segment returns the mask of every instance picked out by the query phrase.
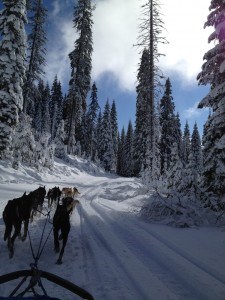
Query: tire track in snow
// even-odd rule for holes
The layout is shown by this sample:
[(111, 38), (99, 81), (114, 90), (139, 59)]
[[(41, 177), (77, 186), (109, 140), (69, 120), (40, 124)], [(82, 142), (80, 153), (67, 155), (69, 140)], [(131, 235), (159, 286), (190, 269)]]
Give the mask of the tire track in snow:
[[(121, 236), (121, 239), (125, 240), (132, 250), (138, 254), (138, 250), (134, 245), (134, 240), (140, 247), (140, 248), (149, 253), (149, 256), (144, 258), (148, 263), (152, 264), (152, 259), (149, 257), (153, 257), (156, 262), (165, 270), (172, 270), (171, 274), (173, 275), (174, 279), (180, 281), (183, 286), (185, 286), (189, 294), (195, 292), (196, 299), (225, 299), (224, 295), (225, 293), (225, 281), (221, 274), (214, 272), (192, 257), (171, 243), (163, 239), (157, 234), (156, 234), (149, 229), (148, 231), (135, 220), (128, 220), (129, 216), (126, 219), (126, 225), (130, 222), (131, 226), (119, 226), (111, 216), (112, 214), (106, 216), (105, 205), (103, 204), (94, 202), (90, 205), (107, 221), (110, 221), (112, 230), (117, 234)], [(213, 288), (210, 291), (206, 281), (211, 284), (212, 287), (219, 284), (221, 285), (221, 295), (216, 296), (214, 293)], [(149, 247), (142, 241), (146, 239), (145, 233), (147, 233), (153, 243), (151, 247)], [(192, 266), (192, 268), (195, 274), (195, 279), (193, 278), (187, 270), (185, 270), (187, 263)], [(142, 230), (139, 230), (137, 235), (136, 235), (128, 229), (133, 227), (138, 227)], [(200, 287), (197, 289), (195, 288), (196, 284), (195, 280), (198, 280)], [(179, 267), (178, 271), (173, 268), (173, 266)], [(113, 211), (112, 207), (108, 207), (109, 211)], [(162, 253), (162, 248), (164, 253), (160, 254), (159, 249)], [(203, 277), (205, 281), (200, 282)], [(170, 257), (172, 257), (172, 261), (170, 262)], [(155, 251), (151, 250), (155, 247)], [(169, 247), (169, 251), (165, 250)], [(179, 265), (177, 265), (177, 261), (179, 261)], [(187, 278), (189, 278), (189, 282), (187, 282)], [(155, 245), (155, 240), (158, 245)], [(211, 283), (213, 279), (214, 284)], [(182, 260), (186, 260), (183, 263)], [(167, 274), (166, 278), (168, 278)]]
[[(134, 287), (132, 292), (133, 294), (130, 298), (126, 293), (124, 298), (115, 298), (118, 299), (159, 299), (174, 299), (174, 295), (162, 282), (158, 280), (155, 275), (149, 272), (148, 267), (147, 269), (144, 262), (140, 267), (140, 261), (131, 253), (125, 244), (120, 241), (116, 235), (112, 234), (112, 229), (107, 229), (106, 233), (102, 232), (109, 226), (104, 223), (99, 215), (94, 210), (94, 214), (95, 220), (99, 223), (98, 229), (94, 226), (93, 222), (89, 220), (90, 217), (87, 212), (84, 212), (85, 217), (85, 221), (88, 225), (88, 229), (92, 231), (92, 235), (97, 239), (98, 247), (101, 251), (101, 253), (108, 253), (110, 259), (114, 265), (119, 271), (116, 276), (120, 275), (125, 283), (129, 282), (127, 289)], [(152, 292), (151, 287), (151, 282), (155, 289)], [(117, 244), (112, 244), (114, 240)], [(140, 276), (137, 279), (137, 273)], [(124, 248), (127, 248), (125, 251)], [(141, 272), (139, 271), (141, 268)]]
[[(102, 295), (102, 299), (107, 298), (105, 292), (102, 288), (103, 284), (96, 261), (94, 257), (94, 254), (91, 247), (84, 224), (85, 217), (84, 216), (82, 207), (78, 207), (80, 208), (77, 210), (80, 217), (80, 237), (82, 253), (83, 265), (84, 266), (85, 282), (86, 289), (90, 291), (90, 292), (93, 296), (95, 299), (95, 296), (93, 290), (91, 289), (91, 285), (92, 285), (96, 287), (97, 285), (97, 289), (101, 291)], [(93, 265), (96, 273), (92, 274), (89, 270), (89, 269), (93, 269)], [(90, 264), (90, 260), (93, 264), (92, 267)], [(96, 282), (95, 286), (92, 282)]]
[[(114, 280), (112, 280), (112, 272), (108, 264), (108, 260), (105, 253), (100, 252), (101, 258), (101, 265), (98, 261), (96, 255), (98, 255), (99, 249), (102, 251), (102, 247), (99, 247), (99, 243), (95, 233), (93, 235), (93, 224), (88, 220), (89, 218), (87, 214), (84, 210), (80, 207), (79, 212), (83, 218), (85, 226), (81, 225), (84, 227), (82, 231), (83, 233), (84, 248), (83, 250), (85, 254), (86, 258), (86, 264), (91, 261), (92, 263), (89, 273), (93, 280), (90, 284), (94, 286), (95, 289), (97, 289), (98, 297), (95, 299), (119, 300), (123, 300), (127, 298), (123, 294), (120, 290), (119, 293), (116, 297), (111, 295), (112, 291), (108, 289), (113, 287), (113, 293), (117, 290), (118, 283), (117, 276), (114, 277)], [(91, 272), (94, 268), (95, 272), (92, 275)], [(109, 282), (109, 287), (106, 286), (107, 281)], [(90, 235), (90, 228), (92, 229)], [(104, 277), (104, 282), (102, 281)], [(86, 234), (89, 232), (89, 235)], [(109, 293), (106, 292), (109, 290)]]

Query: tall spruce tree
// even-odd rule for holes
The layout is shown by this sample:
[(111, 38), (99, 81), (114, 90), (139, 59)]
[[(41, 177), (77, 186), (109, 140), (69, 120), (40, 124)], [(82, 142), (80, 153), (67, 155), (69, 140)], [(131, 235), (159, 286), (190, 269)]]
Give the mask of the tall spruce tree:
[(112, 164), (112, 168), (116, 173), (117, 165), (117, 161), (118, 143), (118, 128), (117, 113), (115, 100), (113, 100), (111, 107), (110, 117), (111, 117), (112, 136), (113, 146), (113, 155)]
[(66, 128), (68, 129), (67, 135), (68, 151), (71, 153), (73, 147), (71, 147), (71, 141), (73, 145), (75, 141), (80, 139), (79, 132), (82, 120), (83, 113), (86, 109), (86, 100), (87, 94), (90, 89), (91, 75), (92, 62), (91, 58), (93, 49), (92, 44), (93, 44), (92, 39), (92, 16), (93, 8), (91, 4), (91, 0), (78, 0), (74, 10), (74, 14), (73, 25), (76, 30), (78, 37), (75, 42), (75, 48), (69, 55), (71, 66), (71, 78), (69, 84), (69, 90), (67, 99), (69, 108), (69, 112), (67, 120), (66, 120), (68, 124)]
[(172, 92), (171, 81), (170, 83), (169, 77), (166, 81), (164, 94), (160, 102), (160, 119), (161, 133), (160, 144), (161, 166), (161, 174), (163, 175), (170, 168), (171, 156), (171, 152), (172, 146), (175, 140), (174, 130), (175, 128), (174, 124), (175, 120), (175, 113), (174, 115), (175, 106), (173, 101)]
[(148, 86), (148, 78), (146, 75), (145, 71), (148, 65), (148, 58), (149, 56), (147, 48), (143, 50), (141, 61), (139, 68), (137, 77), (139, 82), (136, 89), (137, 93), (136, 108), (135, 133), (134, 142), (134, 173), (136, 176), (140, 173), (144, 159), (146, 155), (147, 143), (147, 132), (146, 121), (148, 117), (147, 112), (148, 89), (145, 88)]
[(191, 144), (190, 131), (188, 122), (186, 120), (185, 128), (184, 126), (183, 141), (182, 143), (183, 147), (183, 158), (184, 164), (188, 164), (189, 160), (189, 157), (191, 149)]
[(105, 169), (107, 171), (111, 171), (112, 169), (113, 153), (113, 149), (112, 130), (111, 123), (110, 106), (108, 100), (106, 102), (103, 114), (101, 127), (102, 137), (102, 142), (101, 140), (102, 147), (101, 145), (102, 151), (102, 157), (101, 159), (102, 165)]
[[(205, 61), (202, 66), (202, 70), (197, 77), (199, 84), (205, 85), (209, 84), (211, 88), (208, 94), (200, 101), (199, 106), (200, 108), (205, 107), (211, 108), (212, 113), (206, 123), (203, 140), (204, 152), (203, 186), (207, 192), (211, 193), (211, 204), (214, 209), (225, 209), (223, 202), (225, 190), (225, 149), (224, 151), (225, 138), (225, 69), (224, 47), (225, 43), (225, 5), (224, 1), (215, 0), (211, 0), (211, 4), (209, 8), (210, 12), (204, 27), (210, 26), (214, 26), (214, 32), (210, 35), (208, 40), (209, 42), (214, 41), (215, 46), (207, 52), (204, 56)], [(212, 204), (212, 198), (214, 201)]]
[(49, 84), (47, 83), (43, 92), (42, 99), (41, 104), (42, 102), (42, 124), (41, 128), (42, 127), (41, 131), (46, 133), (46, 132), (50, 133), (51, 131), (51, 123), (49, 111), (49, 105), (50, 99), (51, 97)]
[(203, 162), (202, 151), (201, 138), (198, 129), (197, 123), (195, 122), (192, 135), (191, 138), (191, 151), (193, 158), (194, 163), (194, 167), (198, 176), (200, 176), (202, 172), (203, 166)]
[[(153, 179), (156, 168), (158, 152), (158, 147), (155, 127), (156, 121), (155, 122), (156, 114), (155, 109), (156, 97), (158, 94), (161, 84), (162, 73), (159, 69), (158, 64), (159, 59), (162, 54), (158, 52), (158, 43), (166, 43), (165, 37), (162, 37), (163, 23), (160, 17), (159, 8), (159, 2), (156, 0), (148, 0), (142, 7), (143, 10), (142, 15), (142, 23), (140, 26), (140, 33), (138, 41), (138, 45), (144, 48), (141, 61), (142, 72), (140, 67), (138, 77), (139, 77), (141, 72), (141, 78), (138, 79), (139, 82), (137, 92), (138, 92), (137, 101), (138, 102), (137, 106), (141, 107), (140, 102), (143, 101), (146, 108), (143, 133), (144, 139), (140, 142), (145, 144), (147, 139), (147, 145), (143, 145), (145, 153), (144, 159), (141, 158), (140, 153), (136, 152), (136, 162), (139, 159), (138, 168), (136, 163), (135, 170), (140, 169), (140, 165), (148, 169), (149, 177)], [(145, 96), (140, 96), (141, 91), (144, 91)], [(139, 128), (136, 128), (136, 139), (138, 132)], [(137, 141), (135, 141), (135, 149), (137, 146)], [(145, 63), (143, 63), (143, 59), (145, 56)], [(139, 112), (136, 117), (140, 116)]]
[(58, 80), (57, 76), (55, 76), (52, 86), (51, 91), (51, 97), (49, 103), (49, 112), (51, 120), (51, 131), (52, 139), (54, 139), (55, 138), (58, 126), (62, 119), (63, 101), (63, 97), (62, 93), (61, 84)]
[(45, 25), (47, 17), (47, 11), (43, 4), (43, 0), (32, 0), (30, 4), (31, 16), (29, 19), (30, 27), (30, 32), (28, 36), (28, 52), (27, 61), (26, 80), (23, 89), (24, 102), (23, 109), (24, 112), (29, 114), (33, 119), (35, 112), (34, 107), (35, 107), (33, 94), (33, 88), (35, 81), (39, 81), (44, 73), (44, 68), (46, 64), (46, 58), (45, 60), (46, 50), (45, 45), (47, 40), (46, 35), (45, 29)]
[(117, 169), (117, 174), (121, 176), (125, 176), (126, 172), (126, 162), (125, 147), (125, 143), (126, 135), (124, 126), (123, 125), (119, 139), (118, 148), (118, 152)]
[(128, 177), (134, 176), (133, 175), (133, 137), (134, 139), (133, 132), (133, 128), (132, 123), (133, 122), (129, 121), (127, 132), (125, 138), (124, 150), (123, 150), (125, 158), (124, 165), (124, 175)]
[(38, 83), (38, 90), (36, 94), (35, 92), (35, 115), (33, 121), (33, 126), (34, 128), (39, 134), (42, 133), (43, 117), (44, 108), (43, 105), (43, 101), (46, 89), (45, 91), (45, 89), (46, 87), (43, 80), (40, 80)]
[(100, 108), (98, 102), (97, 88), (95, 83), (93, 83), (91, 91), (90, 103), (88, 108), (87, 117), (87, 141), (88, 139), (87, 148), (87, 156), (90, 156), (93, 161), (96, 157), (98, 144), (97, 143), (97, 121), (98, 113)]
[(176, 143), (177, 141), (178, 149), (178, 153), (181, 160), (183, 161), (183, 146), (181, 125), (179, 113), (177, 113), (175, 117), (174, 128), (174, 136)]
[(97, 138), (96, 136), (97, 144), (98, 146), (96, 155), (101, 162), (102, 160), (103, 153), (102, 142), (101, 144), (102, 138), (102, 116), (101, 109), (98, 114), (96, 129), (96, 134)]
[(0, 118), (0, 159), (11, 156), (9, 152), (10, 150), (12, 140), (12, 136), (18, 121), (18, 114), (22, 108), (23, 102), (22, 88), (24, 83), (25, 67), (26, 43), (26, 36), (24, 27), (26, 22), (26, 1), (24, 0), (13, 1), (9, 0), (4, 0), (3, 3), (4, 7), (0, 14), (0, 33), (1, 37), (0, 44), (0, 109), (1, 113)]

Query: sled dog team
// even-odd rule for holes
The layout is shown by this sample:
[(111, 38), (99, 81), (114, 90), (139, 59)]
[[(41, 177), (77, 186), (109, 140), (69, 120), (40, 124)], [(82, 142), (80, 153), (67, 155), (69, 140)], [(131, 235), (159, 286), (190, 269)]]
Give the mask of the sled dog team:
[[(9, 258), (12, 258), (14, 254), (14, 243), (17, 236), (23, 241), (25, 241), (27, 237), (29, 220), (31, 223), (36, 212), (42, 213), (42, 208), (44, 203), (45, 195), (48, 201), (48, 208), (52, 209), (54, 201), (56, 207), (53, 218), (54, 250), (60, 253), (56, 264), (61, 264), (70, 229), (70, 217), (76, 205), (80, 203), (78, 199), (73, 198), (80, 194), (77, 188), (64, 187), (61, 191), (58, 186), (48, 190), (47, 195), (45, 187), (40, 186), (39, 188), (33, 191), (28, 194), (24, 193), (20, 198), (16, 198), (12, 200), (9, 200), (4, 209), (3, 214), (3, 218), (5, 225), (4, 241), (7, 241), (7, 244), (9, 252)], [(21, 234), (22, 224), (24, 224), (23, 229), (23, 237)], [(62, 240), (62, 246), (60, 251), (60, 240)], [(14, 230), (12, 235), (13, 228)]]

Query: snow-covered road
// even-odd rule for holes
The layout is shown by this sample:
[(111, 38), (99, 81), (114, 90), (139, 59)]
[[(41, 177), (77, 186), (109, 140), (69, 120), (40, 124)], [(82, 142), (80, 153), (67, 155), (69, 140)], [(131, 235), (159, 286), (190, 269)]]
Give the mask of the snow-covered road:
[[(214, 227), (207, 227), (187, 229), (179, 229), (157, 224), (152, 224), (140, 218), (135, 212), (148, 197), (146, 190), (137, 179), (121, 178), (96, 173), (91, 175), (85, 172), (67, 172), (47, 175), (40, 180), (39, 176), (29, 177), (7, 173), (1, 168), (0, 177), (0, 214), (9, 199), (21, 196), (24, 191), (34, 190), (40, 184), (45, 184), (48, 189), (56, 186), (77, 186), (80, 192), (79, 200), (81, 204), (77, 206), (71, 217), (71, 230), (63, 259), (63, 265), (55, 264), (58, 255), (53, 252), (53, 236), (50, 235), (38, 264), (40, 269), (53, 273), (69, 280), (89, 291), (96, 300), (157, 300), (187, 299), (216, 300), (225, 299), (225, 234), (224, 229)], [(0, 234), (2, 238), (0, 242), (0, 273), (3, 274), (21, 269), (29, 269), (29, 264), (33, 262), (29, 239), (24, 242), (16, 240), (14, 257), (9, 260), (6, 244), (3, 240), (4, 228), (2, 217), (0, 217)], [(46, 218), (45, 216), (40, 216), (29, 226), (32, 243), (34, 250), (38, 249)], [(42, 281), (49, 294), (66, 300), (73, 299), (80, 299), (64, 289), (48, 282)], [(0, 296), (6, 296), (16, 286), (15, 282), (0, 285)], [(52, 225), (48, 222), (45, 231), (46, 238)]]

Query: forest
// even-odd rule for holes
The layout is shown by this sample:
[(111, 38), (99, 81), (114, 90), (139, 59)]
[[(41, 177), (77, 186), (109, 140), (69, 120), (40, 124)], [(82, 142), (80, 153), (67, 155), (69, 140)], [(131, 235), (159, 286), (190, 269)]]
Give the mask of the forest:
[(124, 177), (140, 177), (147, 186), (155, 191), (147, 209), (148, 213), (156, 217), (171, 214), (176, 217), (194, 214), (193, 205), (222, 214), (225, 208), (225, 150), (225, 129), (224, 114), (225, 100), (224, 93), (225, 85), (224, 50), (225, 30), (224, 3), (218, 0), (211, 0), (210, 11), (205, 26), (213, 26), (214, 30), (208, 41), (214, 41), (214, 47), (205, 54), (202, 69), (197, 78), (199, 85), (210, 85), (210, 92), (199, 102), (199, 108), (208, 107), (211, 112), (204, 126), (203, 136), (200, 137), (197, 122), (191, 132), (187, 122), (182, 133), (179, 115), (176, 111), (172, 93), (172, 85), (169, 77), (162, 73), (159, 67), (159, 61), (162, 54), (157, 50), (160, 43), (166, 44), (163, 19), (160, 13), (160, 4), (158, 0), (149, 0), (142, 6), (141, 15), (140, 34), (136, 43), (141, 51), (141, 57), (137, 72), (135, 125), (130, 121), (126, 129), (118, 130), (117, 110), (115, 100), (111, 106), (107, 100), (102, 112), (98, 102), (98, 87), (91, 77), (93, 45), (92, 30), (93, 21), (92, 17), (95, 6), (91, 0), (78, 0), (74, 6), (72, 26), (77, 37), (74, 41), (74, 50), (68, 54), (70, 62), (71, 72), (67, 93), (63, 94), (61, 84), (56, 73), (54, 81), (50, 84), (43, 79), (46, 62), (46, 37), (45, 23), (49, 16), (43, 0), (4, 0), (0, 18), (0, 159), (10, 161), (13, 168), (18, 169), (22, 163), (40, 169), (45, 167), (52, 168), (56, 157), (68, 162), (71, 155), (81, 157), (93, 162), (108, 172), (117, 174)]

